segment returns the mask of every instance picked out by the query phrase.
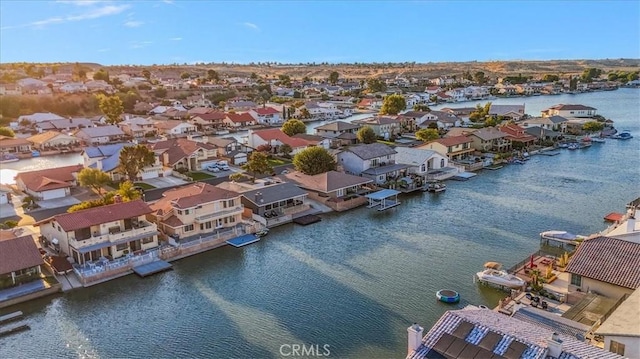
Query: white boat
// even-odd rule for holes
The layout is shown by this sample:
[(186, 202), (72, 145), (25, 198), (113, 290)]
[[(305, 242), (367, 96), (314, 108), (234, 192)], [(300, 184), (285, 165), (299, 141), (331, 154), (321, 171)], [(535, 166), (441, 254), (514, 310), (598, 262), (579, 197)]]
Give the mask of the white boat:
[(597, 137), (592, 137), (591, 140), (592, 142), (597, 143), (604, 143), (607, 141), (603, 138)]
[(424, 191), (432, 192), (436, 193), (445, 191), (446, 189), (446, 184), (443, 182), (433, 182), (428, 184), (424, 187)]
[(1, 154), (0, 157), (0, 163), (7, 163), (19, 161), (19, 158), (16, 156), (12, 154), (6, 153), (8, 154)]
[(557, 246), (573, 248), (588, 237), (582, 235), (578, 235), (565, 231), (552, 230), (540, 233), (541, 241), (543, 244)]
[(499, 265), (492, 268), (486, 265), (495, 262), (490, 262), (485, 264), (485, 270), (476, 273), (477, 280), (482, 283), (496, 286), (504, 288), (521, 288), (526, 285), (526, 281), (514, 275), (512, 275), (503, 270), (501, 270)]

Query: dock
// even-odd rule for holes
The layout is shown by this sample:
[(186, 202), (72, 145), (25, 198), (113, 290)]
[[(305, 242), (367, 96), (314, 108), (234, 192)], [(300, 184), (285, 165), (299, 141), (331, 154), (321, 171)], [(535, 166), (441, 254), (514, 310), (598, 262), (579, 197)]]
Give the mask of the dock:
[(624, 218), (624, 214), (616, 212), (612, 212), (604, 216), (604, 220), (610, 222), (616, 222), (620, 221)]
[(23, 312), (21, 311), (17, 311), (15, 312), (0, 316), (0, 324), (1, 324), (22, 318), (23, 314)]
[(539, 155), (550, 156), (555, 156), (561, 154), (559, 153), (561, 152), (553, 150), (555, 151), (542, 151), (538, 153)]
[(247, 234), (231, 239), (227, 240), (226, 243), (232, 246), (237, 248), (250, 244), (254, 243), (260, 240), (260, 237), (259, 237), (254, 234)]
[(141, 277), (145, 277), (154, 274), (172, 269), (172, 265), (169, 263), (162, 260), (157, 260), (152, 262), (134, 267), (133, 268), (134, 272)]
[(473, 177), (474, 177), (478, 174), (470, 172), (462, 172), (452, 177), (452, 179), (460, 181), (466, 181)]
[(495, 164), (496, 165), (492, 165), (484, 167), (485, 169), (492, 170), (498, 170), (504, 168), (504, 166), (503, 165), (499, 165)]
[(309, 214), (310, 215), (306, 215), (293, 219), (293, 222), (297, 224), (306, 226), (307, 225), (319, 222), (322, 221), (320, 217), (315, 215)]
[(365, 197), (369, 199), (368, 208), (375, 208), (379, 211), (381, 211), (400, 205), (400, 203), (397, 198), (397, 197), (401, 192), (391, 189), (386, 189), (368, 194)]
[(0, 329), (0, 337), (8, 336), (9, 335), (27, 330), (31, 329), (28, 325), (24, 324), (17, 324), (15, 325)]

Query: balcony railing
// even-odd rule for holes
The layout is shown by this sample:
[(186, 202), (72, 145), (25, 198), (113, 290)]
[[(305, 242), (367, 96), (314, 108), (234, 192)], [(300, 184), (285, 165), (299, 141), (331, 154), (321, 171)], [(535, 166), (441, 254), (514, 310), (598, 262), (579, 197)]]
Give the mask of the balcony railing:
[(220, 217), (229, 216), (227, 215), (233, 214), (242, 213), (244, 207), (240, 206), (235, 206), (237, 207), (233, 207), (211, 213), (198, 216), (194, 219), (198, 222), (200, 222)]
[(135, 228), (128, 230), (116, 233), (111, 233), (99, 235), (93, 235), (92, 237), (82, 240), (71, 239), (70, 243), (74, 248), (79, 249), (84, 247), (107, 242), (114, 242), (122, 240), (127, 238), (134, 237), (146, 234), (152, 234), (157, 232), (157, 227), (152, 224), (147, 222), (143, 222), (144, 224)]

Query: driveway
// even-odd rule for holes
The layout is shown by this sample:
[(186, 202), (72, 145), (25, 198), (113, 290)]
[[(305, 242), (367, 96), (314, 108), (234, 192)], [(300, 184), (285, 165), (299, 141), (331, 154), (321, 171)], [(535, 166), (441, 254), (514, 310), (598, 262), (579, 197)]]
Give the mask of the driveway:
[(188, 182), (179, 178), (171, 176), (166, 177), (160, 177), (148, 179), (141, 181), (153, 186), (157, 188), (162, 188), (173, 187), (186, 184), (190, 182)]

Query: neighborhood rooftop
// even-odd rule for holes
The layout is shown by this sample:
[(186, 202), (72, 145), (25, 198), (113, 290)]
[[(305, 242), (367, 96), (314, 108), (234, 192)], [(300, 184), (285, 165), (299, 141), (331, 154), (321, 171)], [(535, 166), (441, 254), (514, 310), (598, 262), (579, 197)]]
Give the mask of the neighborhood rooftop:
[(100, 207), (95, 207), (71, 213), (57, 215), (41, 222), (46, 222), (55, 219), (65, 232), (72, 231), (105, 223), (141, 216), (152, 212), (148, 205), (141, 200), (129, 201), (131, 202), (117, 203)]
[(384, 156), (392, 155), (396, 153), (394, 149), (384, 144), (380, 143), (370, 143), (372, 144), (367, 144), (350, 147), (346, 150), (351, 152), (362, 159), (367, 160)]

